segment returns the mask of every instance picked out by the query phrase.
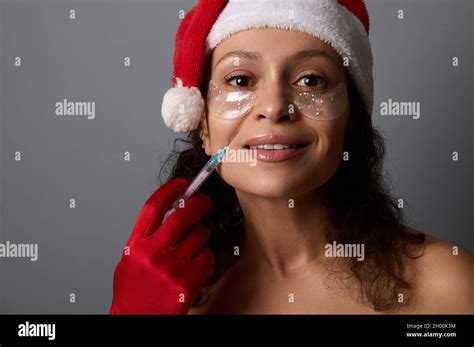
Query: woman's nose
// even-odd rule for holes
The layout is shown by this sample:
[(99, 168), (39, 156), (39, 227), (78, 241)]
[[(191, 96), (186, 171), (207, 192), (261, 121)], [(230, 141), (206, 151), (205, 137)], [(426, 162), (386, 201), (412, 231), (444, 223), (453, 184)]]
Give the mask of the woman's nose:
[(297, 119), (297, 115), (294, 111), (293, 100), (291, 100), (291, 91), (289, 91), (287, 86), (283, 83), (279, 81), (276, 81), (272, 83), (267, 83), (263, 85), (258, 89), (253, 112), (254, 119), (259, 121), (268, 120), (275, 123), (288, 121), (293, 121)]

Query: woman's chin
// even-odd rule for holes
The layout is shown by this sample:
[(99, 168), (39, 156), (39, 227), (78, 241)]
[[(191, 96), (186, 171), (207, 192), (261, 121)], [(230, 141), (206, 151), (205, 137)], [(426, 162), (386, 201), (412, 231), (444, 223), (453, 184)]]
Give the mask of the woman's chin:
[(289, 199), (302, 194), (306, 187), (307, 182), (299, 182), (293, 178), (292, 180), (285, 179), (271, 178), (267, 177), (260, 179), (254, 177), (244, 180), (240, 179), (236, 181), (233, 180), (225, 181), (238, 191), (256, 196), (275, 199)]

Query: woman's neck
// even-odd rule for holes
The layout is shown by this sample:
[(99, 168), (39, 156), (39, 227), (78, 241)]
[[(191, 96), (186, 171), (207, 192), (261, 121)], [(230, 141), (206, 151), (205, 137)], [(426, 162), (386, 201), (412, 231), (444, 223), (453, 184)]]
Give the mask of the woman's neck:
[(241, 259), (253, 266), (267, 268), (276, 276), (282, 278), (288, 275), (304, 272), (316, 261), (324, 259), (324, 247), (326, 243), (325, 234), (329, 224), (329, 212), (322, 202), (319, 191), (314, 191), (307, 195), (294, 198), (280, 198), (282, 199), (260, 197), (240, 191), (236, 191), (244, 216)]

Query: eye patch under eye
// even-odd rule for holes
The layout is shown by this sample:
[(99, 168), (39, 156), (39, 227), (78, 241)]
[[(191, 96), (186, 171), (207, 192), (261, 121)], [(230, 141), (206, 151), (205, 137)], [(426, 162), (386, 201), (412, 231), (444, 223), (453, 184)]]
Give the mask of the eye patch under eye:
[(340, 117), (346, 109), (348, 105), (348, 96), (346, 87), (344, 83), (339, 83), (338, 85), (328, 92), (322, 94), (311, 92), (300, 92), (295, 97), (294, 104), (303, 115), (312, 119), (325, 120), (331, 120)]
[(243, 117), (249, 113), (252, 110), (256, 97), (255, 93), (248, 91), (226, 91), (219, 88), (214, 82), (210, 81), (208, 93), (208, 106), (213, 109), (213, 114), (220, 118), (227, 119), (238, 119)]
[[(346, 87), (344, 83), (340, 83), (334, 88), (323, 94), (312, 92), (301, 92), (293, 94), (293, 103), (301, 114), (309, 118), (321, 120), (331, 120), (340, 117), (344, 112), (348, 105), (348, 97)], [(208, 94), (208, 107), (213, 109), (212, 114), (219, 118), (233, 120), (239, 119), (250, 113), (254, 106), (257, 98), (256, 93), (247, 90), (237, 91), (227, 91), (220, 88), (212, 81), (210, 80)]]

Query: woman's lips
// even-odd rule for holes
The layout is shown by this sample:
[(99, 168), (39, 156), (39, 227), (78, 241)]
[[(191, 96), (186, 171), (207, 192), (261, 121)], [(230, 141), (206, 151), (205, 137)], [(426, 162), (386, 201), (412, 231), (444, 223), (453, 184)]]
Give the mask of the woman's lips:
[(255, 137), (247, 141), (243, 146), (248, 150), (256, 152), (251, 154), (256, 156), (257, 160), (265, 162), (279, 162), (288, 160), (305, 152), (309, 146), (311, 142), (306, 136), (293, 136), (273, 134), (267, 134)]
[(264, 162), (281, 162), (292, 158), (301, 154), (307, 150), (309, 146), (305, 146), (300, 148), (291, 148), (274, 150), (260, 149), (248, 149), (252, 151), (255, 151), (257, 159)]

